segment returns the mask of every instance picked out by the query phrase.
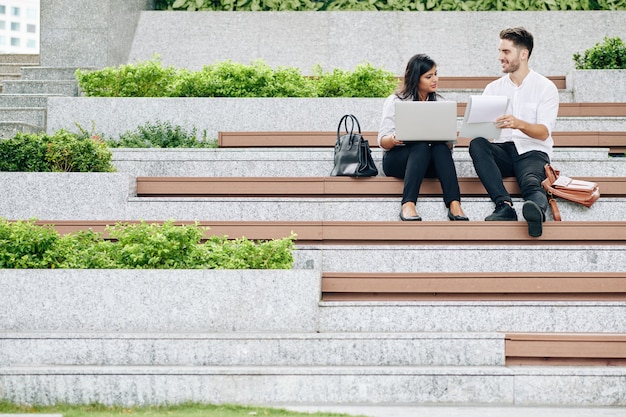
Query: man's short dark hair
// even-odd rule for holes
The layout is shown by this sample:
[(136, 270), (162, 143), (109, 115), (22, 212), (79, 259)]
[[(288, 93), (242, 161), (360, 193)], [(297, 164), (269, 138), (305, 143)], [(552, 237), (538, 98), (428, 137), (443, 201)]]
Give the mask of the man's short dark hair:
[(533, 49), (534, 42), (533, 39), (533, 35), (523, 27), (517, 27), (504, 29), (500, 32), (500, 39), (510, 40), (515, 46), (519, 48), (523, 48), (527, 49), (529, 53), (528, 56), (529, 59)]

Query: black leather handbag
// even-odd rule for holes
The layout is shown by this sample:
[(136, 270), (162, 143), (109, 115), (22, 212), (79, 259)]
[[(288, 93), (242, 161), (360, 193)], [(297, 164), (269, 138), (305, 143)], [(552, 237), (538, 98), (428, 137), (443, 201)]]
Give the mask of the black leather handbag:
[[(340, 120), (337, 130), (337, 139), (334, 151), (334, 167), (330, 175), (335, 176), (369, 177), (378, 175), (378, 171), (372, 157), (369, 142), (362, 137), (360, 125), (356, 117), (351, 114), (343, 116)], [(341, 134), (342, 126), (346, 134)], [(350, 121), (350, 129), (347, 128)]]

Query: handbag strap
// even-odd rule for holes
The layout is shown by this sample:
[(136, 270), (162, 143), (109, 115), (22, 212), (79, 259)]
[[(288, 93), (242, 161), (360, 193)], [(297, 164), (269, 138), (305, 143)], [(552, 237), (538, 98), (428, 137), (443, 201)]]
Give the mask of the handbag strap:
[(558, 207), (557, 202), (552, 192), (552, 184), (559, 178), (560, 171), (556, 170), (549, 164), (545, 164), (544, 168), (545, 170), (546, 177), (541, 183), (547, 195), (548, 201), (555, 221), (562, 221), (560, 211)]
[(553, 195), (549, 190), (547, 193), (548, 197), (548, 201), (555, 221), (560, 221), (562, 220), (559, 208), (558, 207), (557, 202)]
[(355, 123), (358, 129), (358, 133), (361, 134), (361, 129), (360, 124), (358, 120), (355, 115), (350, 114), (349, 116), (352, 122), (351, 134), (353, 131)]
[[(351, 137), (354, 133), (355, 124), (358, 129), (358, 133), (361, 134), (361, 129), (360, 124), (355, 116), (351, 114), (345, 114), (340, 120), (337, 130), (337, 141), (341, 136), (341, 129), (343, 124), (345, 133), (350, 135)], [(348, 130), (348, 121), (350, 121), (350, 127)]]

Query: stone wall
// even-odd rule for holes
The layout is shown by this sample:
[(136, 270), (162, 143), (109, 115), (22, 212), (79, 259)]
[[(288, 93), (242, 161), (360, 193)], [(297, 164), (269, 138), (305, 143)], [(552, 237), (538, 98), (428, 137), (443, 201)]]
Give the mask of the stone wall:
[(40, 61), (41, 66), (50, 67), (95, 67), (116, 66), (127, 62), (140, 11), (153, 9), (153, 0), (83, 0), (79, 1), (63, 0), (41, 0)]
[(255, 59), (262, 59), (272, 66), (294, 66), (309, 74), (318, 63), (326, 70), (337, 68), (351, 69), (360, 63), (367, 62), (401, 75), (409, 58), (416, 53), (427, 53), (438, 63), (439, 73), (446, 76), (488, 76), (501, 74), (498, 58), (499, 30), (511, 26), (524, 26), (535, 35), (535, 46), (531, 59), (531, 67), (548, 76), (565, 75), (574, 68), (573, 54), (585, 50), (602, 41), (605, 36), (626, 38), (626, 11), (574, 12), (300, 12), (295, 13), (275, 12), (151, 12), (142, 12), (130, 55), (130, 62), (149, 59), (157, 53), (165, 65), (198, 69), (204, 65), (227, 59), (245, 63)]

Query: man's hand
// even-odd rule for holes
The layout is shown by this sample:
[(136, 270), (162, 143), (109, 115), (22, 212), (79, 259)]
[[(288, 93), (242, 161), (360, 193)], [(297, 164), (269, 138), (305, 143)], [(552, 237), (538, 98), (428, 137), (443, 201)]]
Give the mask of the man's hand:
[(497, 127), (503, 129), (507, 128), (512, 129), (517, 129), (521, 131), (528, 136), (535, 139), (542, 140), (542, 141), (548, 138), (549, 134), (548, 130), (546, 126), (542, 124), (531, 124), (524, 121), (516, 118), (512, 115), (503, 115), (496, 119), (495, 123)]

